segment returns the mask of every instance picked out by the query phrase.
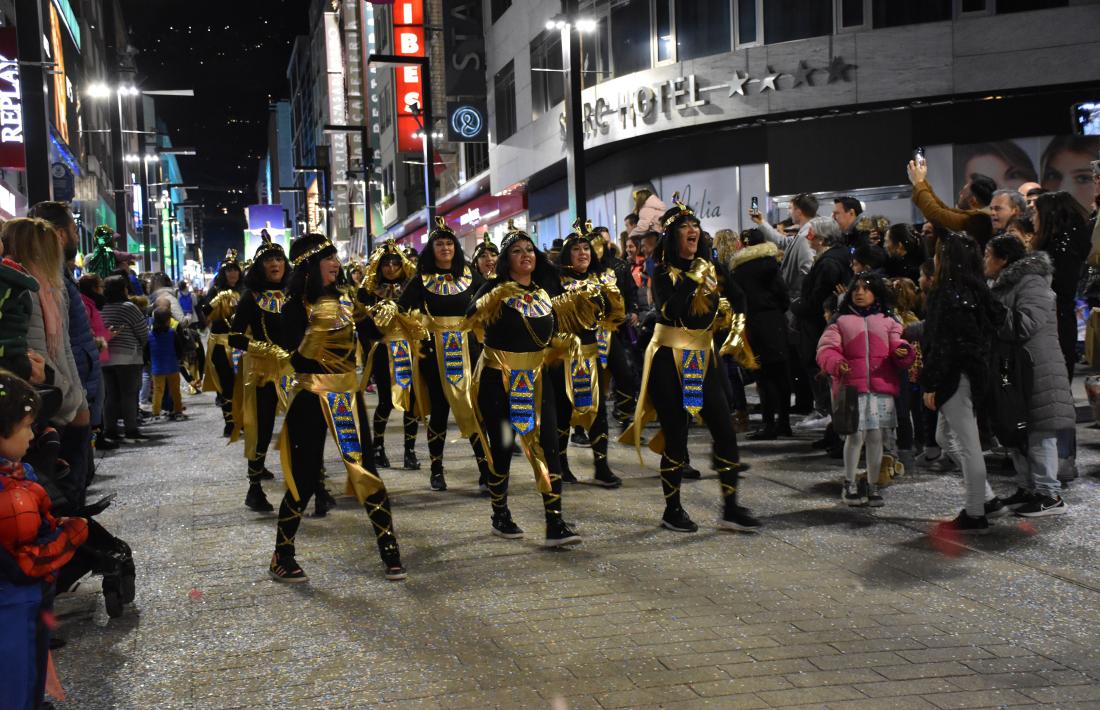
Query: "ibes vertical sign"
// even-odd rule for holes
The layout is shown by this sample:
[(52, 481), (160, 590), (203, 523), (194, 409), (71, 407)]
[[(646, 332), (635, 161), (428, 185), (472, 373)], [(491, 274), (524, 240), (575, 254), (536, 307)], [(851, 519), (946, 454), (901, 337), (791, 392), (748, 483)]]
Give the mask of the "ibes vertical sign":
[(15, 27), (0, 28), (0, 167), (19, 170), (25, 169), (26, 165), (23, 126), (23, 107), (21, 95), (20, 72), (17, 51), (17, 37)]
[[(409, 108), (410, 103), (420, 107), (424, 105), (422, 69), (419, 65), (409, 64), (397, 66), (395, 80), (397, 112), (398, 151), (403, 152), (413, 152), (422, 150), (422, 141), (414, 136), (420, 129), (417, 119)], [(394, 53), (403, 57), (425, 57), (424, 0), (394, 0), (393, 7), (394, 37)]]

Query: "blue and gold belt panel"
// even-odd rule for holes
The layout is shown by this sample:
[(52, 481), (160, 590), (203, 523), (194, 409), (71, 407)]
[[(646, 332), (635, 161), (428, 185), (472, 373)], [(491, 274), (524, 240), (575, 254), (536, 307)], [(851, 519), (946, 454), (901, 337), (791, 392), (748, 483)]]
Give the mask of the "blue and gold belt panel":
[(444, 373), (445, 378), (453, 385), (457, 385), (463, 378), (465, 373), (463, 353), (463, 333), (459, 331), (446, 331), (442, 333)]
[(509, 398), (509, 405), (510, 421), (513, 428), (517, 433), (524, 435), (532, 432), (535, 427), (535, 383), (536, 371), (532, 369), (528, 370), (521, 370), (510, 371)]
[(690, 350), (684, 349), (682, 356), (682, 372), (683, 406), (691, 415), (696, 415), (700, 412), (703, 405), (703, 386), (706, 363), (706, 352), (702, 350)]
[(335, 432), (335, 436), (343, 460), (357, 464), (362, 463), (362, 452), (359, 434), (355, 420), (355, 393), (351, 392), (342, 393), (334, 392), (328, 392), (323, 395), (329, 407)]
[(408, 340), (391, 340), (389, 347), (394, 379), (395, 383), (403, 389), (408, 389), (412, 383), (412, 367), (410, 347)]

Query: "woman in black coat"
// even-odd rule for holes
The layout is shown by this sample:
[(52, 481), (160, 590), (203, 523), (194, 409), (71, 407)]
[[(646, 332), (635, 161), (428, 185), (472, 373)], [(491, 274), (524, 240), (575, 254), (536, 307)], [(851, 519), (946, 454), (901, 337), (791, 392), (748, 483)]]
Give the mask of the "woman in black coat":
[(1076, 291), (1091, 245), (1091, 236), (1088, 227), (1088, 216), (1083, 207), (1066, 191), (1041, 194), (1036, 200), (1034, 226), (1037, 233), (1031, 247), (1037, 251), (1045, 251), (1050, 257), (1054, 270), (1051, 286), (1055, 294), (1059, 342), (1071, 381), (1077, 357)]
[(780, 273), (777, 246), (767, 241), (759, 228), (743, 232), (742, 241), (746, 246), (732, 257), (732, 278), (745, 294), (747, 318), (747, 334), (750, 346), (761, 364), (758, 380), (763, 409), (763, 428), (749, 435), (751, 440), (773, 440), (781, 436), (792, 436), (789, 419), (790, 392), (789, 353), (786, 312), (789, 307), (789, 294)]

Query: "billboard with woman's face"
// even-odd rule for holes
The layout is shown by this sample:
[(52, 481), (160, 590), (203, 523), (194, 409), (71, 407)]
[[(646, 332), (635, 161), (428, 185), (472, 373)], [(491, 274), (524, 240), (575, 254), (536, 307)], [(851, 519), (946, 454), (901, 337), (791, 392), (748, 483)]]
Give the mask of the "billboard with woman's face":
[(1097, 188), (1092, 178), (1091, 162), (1100, 156), (1100, 136), (1061, 136), (1035, 137), (975, 144), (956, 144), (954, 151), (954, 175), (956, 192), (966, 184), (970, 174), (979, 173), (992, 178), (999, 188), (1016, 189), (1026, 182), (1038, 182), (1046, 191), (1067, 191), (1090, 212), (1096, 208)]

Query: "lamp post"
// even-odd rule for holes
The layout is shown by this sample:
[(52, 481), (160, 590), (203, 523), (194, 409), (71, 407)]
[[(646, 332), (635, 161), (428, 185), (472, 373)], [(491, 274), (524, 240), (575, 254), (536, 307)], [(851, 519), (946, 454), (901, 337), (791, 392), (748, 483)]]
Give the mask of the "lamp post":
[[(368, 156), (369, 147), (368, 143), (369, 137), (368, 128), (365, 124), (360, 126), (327, 124), (322, 129), (327, 133), (358, 133), (360, 141), (360, 170), (364, 176), (364, 181), (368, 176), (369, 166), (373, 162)], [(373, 246), (370, 233), (370, 220), (369, 216), (370, 202), (365, 187), (363, 193), (365, 221), (364, 229), (366, 236), (367, 254), (371, 253)], [(349, 222), (349, 240), (354, 228), (354, 205), (351, 200), (351, 191), (349, 186), (348, 192)], [(349, 169), (346, 173), (348, 177), (357, 172)]]
[(582, 74), (580, 33), (594, 31), (597, 26), (596, 20), (577, 18), (580, 0), (563, 0), (564, 14), (557, 16), (546, 23), (547, 31), (558, 30), (561, 34), (561, 41), (565, 90), (566, 163), (569, 213), (582, 221), (586, 218), (586, 207), (587, 191), (585, 170), (582, 101)]

